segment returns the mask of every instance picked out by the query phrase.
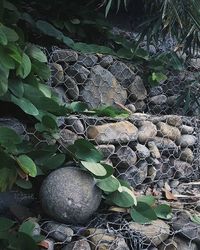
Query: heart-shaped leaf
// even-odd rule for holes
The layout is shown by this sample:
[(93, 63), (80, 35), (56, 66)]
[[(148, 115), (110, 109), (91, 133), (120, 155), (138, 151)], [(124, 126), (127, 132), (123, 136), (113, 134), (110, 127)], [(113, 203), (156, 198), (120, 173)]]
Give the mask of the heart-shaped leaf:
[(172, 212), (170, 206), (169, 206), (166, 204), (160, 204), (162, 205), (158, 205), (155, 209), (154, 207), (154, 210), (158, 218), (165, 219), (171, 219), (172, 215)]

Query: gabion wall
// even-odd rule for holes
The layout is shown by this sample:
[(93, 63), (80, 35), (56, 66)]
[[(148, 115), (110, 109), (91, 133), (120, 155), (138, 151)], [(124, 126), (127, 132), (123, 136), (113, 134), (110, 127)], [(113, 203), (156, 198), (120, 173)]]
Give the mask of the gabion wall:
[[(83, 55), (71, 50), (62, 50), (55, 47), (49, 55), (49, 64), (51, 68), (52, 76), (49, 83), (58, 94), (63, 102), (68, 103), (79, 100), (87, 103), (89, 108), (93, 109), (105, 105), (113, 105), (129, 111), (131, 115), (126, 119), (116, 119), (105, 117), (98, 117), (82, 115), (73, 115), (59, 119), (60, 132), (59, 147), (62, 152), (78, 138), (87, 138), (104, 154), (104, 161), (114, 167), (116, 176), (129, 182), (136, 192), (144, 195), (153, 194), (159, 197), (159, 202), (168, 204), (173, 208), (174, 218), (170, 223), (159, 220), (150, 225), (141, 225), (131, 222), (126, 213), (105, 212), (103, 207), (84, 228), (78, 226), (73, 229), (75, 233), (75, 241), (69, 249), (88, 249), (88, 241), (93, 249), (115, 249), (119, 250), (138, 249), (198, 249), (200, 229), (198, 224), (192, 223), (183, 211), (187, 210), (197, 213), (200, 209), (198, 184), (192, 184), (199, 179), (199, 162), (200, 148), (198, 110), (198, 105), (191, 100), (189, 104), (189, 116), (184, 116), (185, 103), (188, 99), (180, 98), (187, 90), (188, 82), (194, 81), (194, 67), (181, 73), (168, 72), (168, 79), (158, 86), (151, 88), (142, 80), (142, 71), (139, 71), (129, 63), (110, 56), (87, 54)], [(49, 235), (48, 230), (45, 231), (46, 220), (44, 226), (44, 231)], [(174, 196), (170, 198), (168, 192)], [(183, 235), (188, 240), (184, 240)]]

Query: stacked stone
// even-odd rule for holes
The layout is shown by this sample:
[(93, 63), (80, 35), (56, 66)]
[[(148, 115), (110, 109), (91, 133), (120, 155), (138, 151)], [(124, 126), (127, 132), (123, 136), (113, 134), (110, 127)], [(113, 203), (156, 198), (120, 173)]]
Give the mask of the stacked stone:
[(50, 59), (50, 64), (52, 75), (51, 84), (64, 102), (76, 101), (78, 100), (86, 102), (89, 108), (96, 108), (105, 105), (112, 105), (118, 103), (129, 106), (132, 111), (142, 111), (146, 108), (144, 100), (147, 96), (147, 91), (144, 85), (142, 78), (136, 74), (136, 69), (109, 55), (108, 56), (88, 54), (81, 54), (71, 50), (62, 50), (58, 49), (53, 52)]
[(174, 179), (187, 179), (192, 177), (196, 169), (195, 156), (197, 139), (194, 125), (188, 120), (176, 115), (155, 116), (139, 113), (135, 113), (130, 116), (128, 120), (122, 120), (94, 117), (74, 116), (66, 118), (65, 122), (66, 126), (61, 131), (62, 139), (62, 144), (65, 148), (79, 138), (87, 138), (96, 145), (97, 149), (101, 151), (104, 156), (104, 161), (112, 165), (116, 170), (116, 175), (121, 178), (129, 181), (132, 186), (135, 187), (143, 183), (155, 181)]

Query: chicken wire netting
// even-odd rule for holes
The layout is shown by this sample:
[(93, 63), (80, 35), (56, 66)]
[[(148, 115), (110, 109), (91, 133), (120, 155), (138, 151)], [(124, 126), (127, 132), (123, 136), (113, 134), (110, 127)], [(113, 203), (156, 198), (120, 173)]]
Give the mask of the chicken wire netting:
[[(198, 249), (200, 229), (199, 224), (190, 221), (188, 213), (198, 215), (200, 210), (199, 177), (200, 135), (199, 108), (199, 76), (194, 64), (182, 72), (168, 71), (166, 80), (162, 81), (158, 86), (151, 87), (144, 82), (142, 69), (111, 56), (88, 54), (80, 54), (71, 50), (64, 50), (57, 48), (53, 48), (47, 53), (51, 70), (51, 78), (48, 83), (58, 95), (62, 103), (71, 103), (77, 101), (82, 101), (87, 104), (89, 109), (97, 109), (102, 106), (114, 106), (129, 113), (128, 118), (113, 118), (105, 116), (101, 117), (88, 114), (75, 114), (58, 118), (60, 138), (55, 141), (59, 146), (60, 152), (66, 152), (68, 146), (72, 144), (79, 138), (85, 138), (92, 142), (102, 153), (104, 157), (104, 162), (114, 167), (116, 177), (128, 181), (137, 195), (155, 195), (159, 204), (169, 204), (173, 210), (173, 219), (169, 221), (161, 221), (155, 222), (151, 225), (142, 225), (132, 222), (129, 216), (126, 212), (115, 211), (103, 204), (87, 225), (81, 226), (68, 226), (73, 229), (72, 244), (67, 239), (54, 243), (58, 247), (66, 245), (66, 249), (116, 249), (120, 250), (131, 249), (184, 249)], [(62, 231), (59, 224), (50, 231), (45, 229), (45, 224), (51, 222), (45, 219), (42, 223), (42, 227), (48, 239), (54, 234)], [(47, 142), (38, 136), (36, 131), (26, 133), (34, 137), (38, 143)]]

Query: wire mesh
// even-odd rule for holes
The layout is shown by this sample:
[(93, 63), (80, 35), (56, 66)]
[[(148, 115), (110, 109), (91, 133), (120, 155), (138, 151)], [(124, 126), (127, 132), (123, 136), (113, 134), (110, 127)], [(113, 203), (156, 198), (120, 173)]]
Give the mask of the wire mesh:
[[(167, 71), (167, 79), (158, 86), (150, 88), (143, 80), (142, 71), (128, 63), (108, 55), (80, 54), (71, 50), (64, 50), (54, 47), (51, 51), (47, 52), (52, 75), (48, 83), (58, 95), (63, 103), (70, 103), (76, 101), (83, 101), (87, 103), (90, 109), (94, 109), (104, 105), (114, 105), (130, 112), (130, 116), (126, 119), (120, 118), (99, 117), (82, 114), (76, 114), (59, 118), (60, 138), (56, 141), (47, 143), (58, 143), (60, 151), (64, 151), (79, 138), (86, 138), (94, 144), (104, 155), (104, 162), (112, 165), (115, 170), (115, 176), (128, 181), (133, 188), (136, 194), (147, 195), (152, 194), (156, 196), (161, 204), (169, 204), (173, 210), (173, 221), (157, 221), (151, 225), (140, 225), (131, 221), (130, 216), (126, 213), (117, 213), (102, 206), (87, 225), (68, 226), (73, 229), (72, 242), (55, 240), (55, 247), (66, 245), (64, 249), (115, 249), (119, 250), (138, 249), (199, 249), (199, 240), (200, 226), (190, 221), (187, 216), (183, 216), (185, 210), (197, 215), (200, 211), (199, 192), (200, 130), (198, 98), (199, 93), (198, 72), (188, 69), (180, 73), (173, 71)], [(45, 230), (45, 224), (49, 221), (45, 219), (41, 226), (47, 238), (57, 238), (52, 236), (52, 231)], [(36, 131), (26, 133), (34, 137), (40, 143), (47, 140), (39, 138)], [(53, 232), (57, 230), (63, 233), (59, 223)], [(173, 195), (173, 198), (169, 197), (169, 193)]]

